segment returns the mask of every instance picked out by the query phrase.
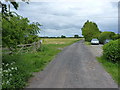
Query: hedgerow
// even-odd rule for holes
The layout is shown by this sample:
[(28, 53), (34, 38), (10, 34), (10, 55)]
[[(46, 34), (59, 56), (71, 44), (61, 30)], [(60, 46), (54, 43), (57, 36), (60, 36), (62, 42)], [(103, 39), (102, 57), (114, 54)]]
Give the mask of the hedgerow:
[(113, 36), (115, 36), (115, 34), (116, 33), (112, 32), (104, 31), (106, 32), (102, 32), (99, 36), (98, 38), (101, 44), (102, 43), (103, 44), (106, 39), (113, 39)]
[(103, 46), (103, 55), (109, 60), (115, 62), (120, 61), (120, 39), (113, 41), (111, 41)]

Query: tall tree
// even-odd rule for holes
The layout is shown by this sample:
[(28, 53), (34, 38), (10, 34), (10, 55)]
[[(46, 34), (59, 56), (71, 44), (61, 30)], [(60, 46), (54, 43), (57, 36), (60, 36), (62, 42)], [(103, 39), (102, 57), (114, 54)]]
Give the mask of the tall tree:
[(92, 22), (88, 20), (87, 19), (87, 23), (86, 21), (85, 23), (81, 29), (82, 30), (82, 34), (87, 42), (88, 41), (89, 41), (93, 38), (98, 38), (98, 37), (100, 33), (99, 29), (96, 23)]
[(66, 38), (66, 36), (62, 35), (61, 34), (61, 38)]
[[(27, 18), (23, 18), (23, 17), (14, 12), (10, 11), (10, 3), (12, 5), (13, 5), (16, 10), (18, 9), (18, 3), (14, 0), (6, 0), (4, 1), (9, 2), (9, 5), (5, 4), (1, 2), (0, 1), (0, 5), (2, 5), (2, 42), (4, 43), (2, 43), (4, 47), (8, 47), (11, 51), (12, 50), (16, 49), (16, 46), (19, 44), (27, 43), (31, 43), (37, 41), (35, 40), (38, 36), (36, 35), (38, 34), (40, 30), (39, 26), (42, 26), (37, 22), (36, 24), (35, 22), (31, 23), (30, 22)], [(21, 0), (25, 2), (27, 0)], [(8, 6), (9, 6), (9, 8), (7, 8)]]
[(74, 38), (79, 38), (79, 35), (74, 35)]

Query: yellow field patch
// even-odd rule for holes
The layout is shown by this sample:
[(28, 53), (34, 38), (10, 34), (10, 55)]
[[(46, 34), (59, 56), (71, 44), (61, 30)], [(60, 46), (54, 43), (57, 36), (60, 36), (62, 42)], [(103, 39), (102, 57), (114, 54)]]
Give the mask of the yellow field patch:
[(70, 41), (81, 40), (80, 38), (46, 38), (48, 39), (44, 38), (46, 39), (41, 39), (43, 40), (43, 44), (66, 44), (72, 42)]

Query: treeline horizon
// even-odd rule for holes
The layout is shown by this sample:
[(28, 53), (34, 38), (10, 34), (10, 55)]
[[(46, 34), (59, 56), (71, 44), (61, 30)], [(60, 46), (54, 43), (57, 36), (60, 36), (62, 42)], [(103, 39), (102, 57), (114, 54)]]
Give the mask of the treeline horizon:
[(70, 36), (60, 35), (62, 36), (41, 36), (38, 38), (83, 38), (83, 37), (78, 35)]

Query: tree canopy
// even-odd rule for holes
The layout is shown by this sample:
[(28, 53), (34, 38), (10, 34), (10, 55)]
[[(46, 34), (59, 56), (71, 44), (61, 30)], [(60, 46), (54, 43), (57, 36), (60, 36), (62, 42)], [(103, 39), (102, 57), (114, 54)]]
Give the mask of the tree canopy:
[(106, 32), (102, 32), (98, 38), (100, 42), (101, 43), (105, 43), (103, 42), (107, 39), (113, 39), (115, 35), (115, 33), (113, 32), (104, 31)]
[(93, 38), (98, 38), (98, 37), (100, 33), (99, 29), (96, 23), (92, 22), (91, 23), (88, 19), (86, 23), (85, 21), (85, 23), (81, 29), (82, 30), (82, 34), (87, 42), (88, 41), (89, 41)]
[[(32, 23), (27, 19), (29, 18), (25, 18), (21, 16), (14, 12), (10, 11), (7, 9), (7, 5), (0, 2), (0, 3), (2, 6), (2, 43), (4, 47), (8, 47), (11, 50), (16, 49), (17, 45), (19, 44), (23, 44), (27, 43), (26, 44), (30, 43), (35, 42), (38, 38), (37, 34), (40, 33), (40, 27), (38, 26), (42, 26), (37, 22), (32, 22)], [(16, 2), (10, 1), (12, 0), (5, 0), (7, 1), (11, 2), (9, 3), (13, 5), (16, 10), (17, 10), (18, 6), (18, 3)], [(21, 0), (24, 1), (26, 0)]]
[[(19, 6), (18, 2), (17, 2), (14, 0), (6, 0), (4, 1), (9, 2), (8, 6), (7, 8), (7, 4), (5, 4), (0, 1), (0, 5), (2, 8), (2, 12), (1, 10), (2, 14), (2, 17), (8, 20), (7, 16), (8, 17), (9, 16), (13, 16), (11, 11), (9, 11), (10, 9), (10, 5), (11, 5), (17, 10)], [(28, 0), (20, 0), (27, 3), (30, 1)], [(9, 8), (8, 9), (8, 7), (9, 7)]]
[(39, 26), (42, 26), (38, 23), (34, 23), (36, 22), (30, 23), (30, 21), (26, 18), (21, 17), (23, 16), (14, 16), (12, 17), (11, 18), (9, 22), (5, 19), (3, 17), (2, 22), (2, 34), (3, 46), (6, 46), (10, 48), (15, 48), (16, 46), (16, 45), (25, 43), (29, 43), (29, 39), (31, 38), (33, 39), (32, 41), (36, 40), (32, 38), (34, 37), (32, 36), (36, 36), (38, 32), (39, 34), (40, 30)]
[(66, 38), (66, 36), (62, 35), (61, 34), (61, 38)]
[(74, 35), (74, 38), (79, 38), (79, 35)]

